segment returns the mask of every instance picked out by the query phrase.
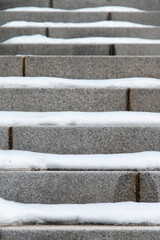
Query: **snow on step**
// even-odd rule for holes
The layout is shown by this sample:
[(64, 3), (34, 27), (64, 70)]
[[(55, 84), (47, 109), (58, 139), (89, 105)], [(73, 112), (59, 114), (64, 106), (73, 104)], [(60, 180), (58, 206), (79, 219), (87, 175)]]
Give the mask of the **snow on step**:
[(60, 28), (68, 27), (66, 28), (75, 27), (112, 27), (138, 27), (142, 28), (143, 27), (147, 28), (149, 27), (151, 28), (156, 27), (158, 26), (147, 25), (135, 23), (124, 21), (100, 21), (96, 22), (78, 23), (65, 23), (61, 22), (57, 23), (51, 22), (37, 22), (19, 21), (13, 21), (6, 23), (0, 27), (62, 27)]
[(0, 77), (0, 88), (92, 88), (144, 88), (160, 88), (160, 81), (159, 79), (149, 78), (130, 78), (114, 79), (100, 80), (74, 79), (61, 78), (49, 77), (16, 77), (12, 76), (14, 77)]
[(57, 170), (55, 169), (64, 170), (114, 170), (118, 171), (122, 170), (155, 170), (160, 169), (160, 152), (142, 152), (138, 153), (110, 154), (104, 154), (76, 155), (70, 155), (50, 154), (38, 153), (26, 151), (6, 150), (0, 150), (0, 170), (33, 170), (37, 169), (42, 170)]
[(0, 197), (0, 225), (16, 225), (29, 223), (36, 224), (56, 223), (75, 224), (96, 224), (119, 225), (160, 225), (160, 203), (142, 203), (130, 202), (108, 203), (86, 204), (58, 204), (54, 205), (44, 204), (23, 204), (5, 200)]
[(87, 8), (75, 9), (71, 10), (61, 9), (50, 8), (34, 7), (30, 6), (32, 7), (22, 7), (10, 8), (3, 11), (11, 11), (24, 12), (22, 11), (28, 12), (26, 11), (33, 12), (37, 12), (35, 11), (42, 12), (57, 12), (61, 11), (70, 12), (112, 12), (110, 11), (117, 12), (144, 12), (144, 10), (142, 10), (135, 8), (119, 6), (105, 6), (99, 7)]
[(90, 37), (66, 39), (60, 38), (52, 38), (37, 34), (38, 35), (24, 36), (20, 36), (11, 38), (1, 43), (4, 44), (114, 44), (118, 43), (127, 44), (137, 44), (135, 43), (142, 44), (160, 44), (160, 40), (144, 39), (140, 38), (118, 37)]
[(99, 126), (108, 125), (119, 125), (117, 126), (124, 125), (130, 126), (149, 125), (160, 125), (160, 113), (135, 112), (17, 112), (9, 112), (2, 111), (0, 114), (0, 126), (17, 125), (15, 126), (22, 125), (38, 125), (45, 126), (43, 125), (62, 126), (71, 126), (75, 125), (84, 126), (91, 126), (95, 125)]

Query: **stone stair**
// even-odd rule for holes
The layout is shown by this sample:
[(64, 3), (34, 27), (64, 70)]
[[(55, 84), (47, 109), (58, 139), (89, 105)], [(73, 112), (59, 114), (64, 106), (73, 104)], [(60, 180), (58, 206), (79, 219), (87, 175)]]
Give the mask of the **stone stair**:
[[(155, 40), (160, 40), (160, 0), (131, 0), (64, 0), (0, 0), (0, 25), (13, 21), (84, 23), (103, 21), (128, 21), (134, 23), (157, 26), (154, 27), (85, 27), (0, 27), (0, 149), (12, 151), (16, 150), (55, 154), (71, 157), (81, 155), (86, 162), (86, 155), (110, 154), (142, 152), (147, 151), (160, 151), (160, 122), (158, 113), (160, 112), (160, 85), (157, 81), (160, 77), (160, 43), (131, 44), (127, 43), (91, 44), (72, 43), (64, 44), (2, 44), (8, 39), (16, 36), (40, 34), (47, 37), (68, 39), (90, 37), (129, 38), (127, 37)], [(1, 169), (0, 180), (0, 198), (11, 201), (32, 204), (76, 204), (124, 202), (151, 203), (159, 202), (160, 196), (160, 169), (146, 168), (97, 169), (93, 168), (86, 169), (70, 168), (59, 169), (55, 168), (47, 169)], [(0, 239), (4, 240), (43, 239), (49, 240), (54, 239), (82, 239), (89, 240), (104, 239), (108, 240), (123, 239), (135, 239), (156, 240), (160, 239), (160, 226), (141, 223), (136, 226), (122, 224), (117, 226), (104, 224), (82, 223), (71, 221), (65, 221), (35, 225), (35, 222), (30, 222), (24, 225), (19, 224), (0, 227)], [(72, 9), (96, 7), (102, 6), (121, 6), (137, 8), (143, 11), (135, 12), (97, 12), (93, 10), (89, 12), (81, 11), (65, 11), (65, 9)], [(50, 9), (59, 8), (62, 10), (55, 12), (29, 12), (3, 11), (4, 9), (25, 6), (45, 7)], [(93, 118), (93, 123), (84, 122), (85, 117)], [(137, 116), (137, 121), (132, 120)], [(111, 121), (110, 115), (115, 121)], [(20, 114), (25, 114), (22, 118)], [(144, 120), (139, 120), (142, 116)], [(51, 119), (46, 118), (50, 115)]]

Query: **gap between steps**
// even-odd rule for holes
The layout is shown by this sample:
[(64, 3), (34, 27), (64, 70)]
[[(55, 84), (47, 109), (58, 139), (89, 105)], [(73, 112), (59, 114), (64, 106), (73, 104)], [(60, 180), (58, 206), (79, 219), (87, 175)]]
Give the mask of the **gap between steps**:
[(137, 172), (136, 177), (136, 202), (140, 202), (140, 197), (141, 199), (140, 192), (140, 174), (141, 173)]
[(22, 76), (25, 77), (26, 76), (26, 72), (25, 65), (26, 64), (25, 61), (25, 57), (23, 57), (22, 70)]
[(131, 90), (129, 87), (126, 91), (126, 111), (132, 111), (131, 106)]
[(9, 127), (8, 128), (8, 150), (12, 150), (13, 148), (13, 127), (11, 126)]

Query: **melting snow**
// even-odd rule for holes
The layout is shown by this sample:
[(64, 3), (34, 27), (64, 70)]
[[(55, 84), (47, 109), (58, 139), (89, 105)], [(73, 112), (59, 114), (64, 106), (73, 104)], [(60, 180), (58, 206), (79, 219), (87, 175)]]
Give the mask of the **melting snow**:
[(10, 112), (0, 111), (0, 126), (25, 125), (47, 125), (68, 126), (77, 125), (84, 126), (91, 125), (89, 126), (96, 125), (125, 125), (129, 126), (150, 125), (160, 125), (160, 113), (137, 112)]
[(143, 12), (145, 11), (135, 8), (126, 7), (120, 6), (103, 6), (101, 7), (85, 8), (69, 10), (63, 9), (48, 8), (34, 7), (20, 7), (12, 8), (4, 10), (5, 11), (17, 11), (24, 12), (22, 11), (37, 12), (35, 11), (42, 12), (57, 12), (61, 11), (70, 12), (102, 12)]
[(119, 44), (125, 44), (123, 43), (130, 44), (154, 44), (160, 44), (160, 40), (145, 39), (137, 38), (132, 38), (114, 37), (116, 38), (110, 37), (96, 37), (76, 38), (69, 39), (55, 38), (51, 38), (41, 35), (34, 35), (30, 36), (20, 36), (11, 38), (3, 42), (2, 44)]
[(118, 170), (116, 171), (123, 170), (155, 170), (160, 169), (160, 152), (142, 152), (138, 153), (106, 154), (84, 155), (69, 155), (49, 154), (30, 152), (26, 151), (4, 150), (0, 150), (0, 170), (38, 170), (36, 169), (43, 170), (53, 169), (66, 170)]
[(160, 225), (160, 203), (141, 203), (131, 202), (109, 203), (85, 204), (57, 204), (53, 205), (45, 204), (25, 204), (8, 201), (0, 198), (0, 225), (14, 225), (30, 223), (43, 224), (48, 223), (67, 223), (72, 220), (72, 224), (86, 223), (93, 224), (123, 225), (136, 225), (140, 224), (155, 225)]
[(57, 23), (51, 22), (38, 22), (20, 21), (13, 21), (6, 23), (0, 27), (43, 27), (47, 28), (52, 27), (62, 27), (60, 28), (68, 27), (66, 28), (81, 27), (87, 28), (90, 27), (112, 27), (110, 28), (116, 27), (120, 28), (125, 27), (135, 27), (146, 28), (147, 27), (151, 28), (156, 27), (157, 29), (157, 26), (147, 25), (135, 23), (124, 21), (100, 21), (96, 22), (78, 23), (71, 23), (55, 22)]
[(159, 88), (160, 86), (160, 81), (159, 79), (149, 78), (131, 78), (113, 79), (99, 80), (95, 80), (79, 79), (81, 80), (73, 79), (60, 78), (50, 77), (0, 77), (0, 88), (43, 88), (95, 88)]

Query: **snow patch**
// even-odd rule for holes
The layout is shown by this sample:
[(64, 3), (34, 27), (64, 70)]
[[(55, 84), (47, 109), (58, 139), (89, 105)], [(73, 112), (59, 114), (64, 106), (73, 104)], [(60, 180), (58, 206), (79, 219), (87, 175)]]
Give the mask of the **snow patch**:
[(144, 12), (144, 10), (139, 10), (141, 9), (127, 7), (119, 6), (104, 6), (100, 7), (84, 8), (70, 10), (62, 9), (48, 8), (34, 7), (30, 6), (32, 7), (20, 7), (12, 8), (4, 10), (5, 11), (11, 11), (24, 12), (22, 11), (29, 12), (57, 12), (61, 11), (68, 12)]
[(70, 28), (81, 27), (85, 28), (94, 27), (112, 27), (110, 28), (116, 27), (121, 28), (126, 27), (130, 28), (135, 27), (142, 28), (151, 28), (156, 27), (157, 29), (157, 26), (147, 25), (135, 23), (124, 21), (100, 21), (96, 22), (78, 23), (71, 23), (55, 22), (57, 23), (51, 22), (38, 22), (20, 21), (12, 21), (7, 23), (6, 23), (0, 27), (3, 27), (39, 27), (50, 28), (48, 27)]
[(76, 155), (69, 155), (49, 154), (30, 152), (26, 151), (4, 150), (0, 150), (0, 170), (43, 170), (57, 170), (55, 169), (62, 170), (114, 170), (118, 171), (123, 170), (155, 170), (160, 169), (160, 152), (148, 152), (132, 153), (112, 154)]
[(117, 79), (95, 80), (91, 80), (83, 79), (79, 80), (75, 79), (57, 78), (53, 77), (0, 77), (0, 88), (88, 88), (92, 89), (93, 88), (160, 88), (160, 81), (159, 79), (149, 78), (128, 78)]
[(75, 79), (60, 78), (50, 77), (0, 77), (0, 88), (92, 88), (144, 88), (159, 88), (160, 86), (160, 81), (159, 79), (151, 78), (124, 78), (114, 79), (98, 80), (79, 79), (81, 80)]
[(96, 224), (121, 225), (136, 225), (140, 224), (155, 225), (160, 225), (160, 203), (141, 203), (131, 202), (109, 203), (85, 204), (57, 204), (53, 205), (45, 204), (23, 204), (5, 200), (1, 198), (0, 201), (0, 225), (16, 225), (30, 223), (37, 223), (35, 224), (44, 223), (68, 223), (68, 221), (72, 221), (74, 225), (75, 224), (83, 223)]
[(160, 44), (160, 40), (147, 39), (135, 38), (112, 37), (96, 37), (76, 38), (69, 39), (55, 38), (51, 38), (41, 35), (34, 35), (30, 36), (20, 36), (11, 38), (1, 43), (4, 44)]
[(75, 125), (84, 126), (91, 126), (95, 125), (99, 126), (108, 125), (119, 125), (117, 126), (124, 125), (130, 126), (155, 125), (160, 125), (160, 113), (138, 112), (8, 112), (2, 111), (0, 114), (0, 126), (27, 125), (39, 125), (46, 126), (44, 125), (61, 126), (71, 126)]

